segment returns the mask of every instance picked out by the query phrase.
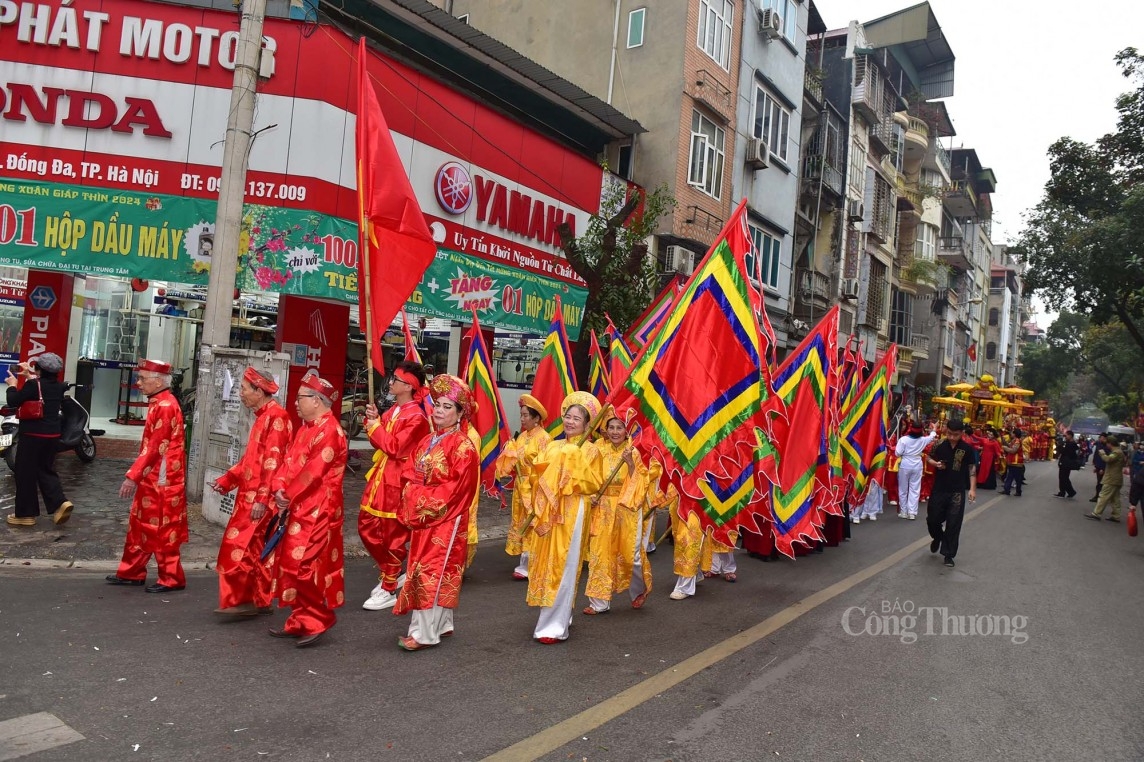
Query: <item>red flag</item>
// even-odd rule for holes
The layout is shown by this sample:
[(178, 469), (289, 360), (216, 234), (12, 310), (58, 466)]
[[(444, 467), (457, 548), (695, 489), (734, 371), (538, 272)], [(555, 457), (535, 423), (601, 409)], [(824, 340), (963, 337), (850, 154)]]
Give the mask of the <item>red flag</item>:
[(402, 317), (404, 338), (405, 344), (405, 361), (422, 364), (422, 360), (411, 332), (408, 316), (403, 307), (401, 311)]
[(862, 501), (871, 481), (881, 483), (886, 462), (891, 379), (896, 371), (897, 345), (892, 343), (882, 359), (878, 362), (848, 410), (844, 412), (839, 435), (844, 475), (851, 485), (850, 501), (852, 505)]
[(562, 314), (562, 307), (559, 296), (555, 296), (556, 306), (549, 333), (545, 341), (541, 358), (538, 363), (531, 393), (550, 413), (550, 420), (546, 427), (553, 439), (563, 433), (562, 417), (558, 414), (565, 398), (577, 388), (569, 343)]
[(390, 133), (367, 72), (367, 48), (363, 37), (359, 42), (359, 90), (356, 135), (360, 251), (359, 262), (359, 319), (362, 330), (374, 335), (366, 335), (374, 367), (385, 368), (378, 333), (389, 325), (413, 291), (436, 254), (436, 247)]
[(977, 362), (977, 345), (976, 341), (970, 345), (967, 350), (967, 355), (968, 359), (972, 362)]
[(473, 393), (475, 412), (471, 422), (479, 437), (480, 475), (481, 484), (488, 494), (496, 495), (499, 491), (495, 482), (495, 461), (511, 436), (504, 414), (504, 407), (494, 380), (490, 358), (480, 328), (475, 308), (469, 339), (469, 348), (463, 376)]

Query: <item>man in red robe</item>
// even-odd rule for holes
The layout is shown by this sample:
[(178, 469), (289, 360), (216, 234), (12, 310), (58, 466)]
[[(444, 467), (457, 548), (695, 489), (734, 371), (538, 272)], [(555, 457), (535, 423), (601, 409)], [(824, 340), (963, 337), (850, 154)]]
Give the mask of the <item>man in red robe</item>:
[(374, 404), (367, 405), (365, 427), (370, 443), (377, 449), (359, 507), (358, 533), (366, 550), (379, 568), (379, 581), (362, 607), (368, 610), (382, 610), (393, 606), (396, 602), (402, 564), (406, 558), (410, 532), (397, 518), (403, 485), (402, 471), (415, 446), (429, 434), (429, 424), (421, 404), (425, 394), (425, 372), (420, 364), (407, 361), (396, 366), (390, 388), (396, 403), (380, 417)]
[(307, 647), (317, 642), (336, 622), (334, 610), (344, 604), (343, 525), (344, 520), (342, 482), (348, 451), (345, 434), (332, 410), (337, 394), (332, 385), (311, 371), (304, 376), (296, 396), (296, 409), (303, 423), (287, 450), (285, 463), (272, 479), (273, 499), (280, 510), (286, 512), (286, 528), (281, 540), (267, 560), (278, 565), (275, 592), (282, 607), (290, 607), (292, 611), (281, 629), (269, 629), (272, 637), (297, 637), (296, 647)]
[(133, 497), (123, 555), (116, 573), (105, 578), (108, 584), (138, 586), (145, 584), (148, 560), (154, 555), (158, 569), (158, 581), (145, 589), (150, 593), (161, 593), (185, 589), (186, 581), (180, 558), (180, 547), (188, 538), (185, 487), (185, 467), (183, 418), (179, 403), (170, 390), (172, 369), (171, 364), (144, 359), (136, 367), (136, 386), (149, 400), (139, 454), (127, 473), (119, 491), (120, 498)]
[(244, 454), (237, 464), (210, 485), (220, 495), (238, 488), (238, 493), (220, 548), (216, 566), (219, 578), (219, 607), (215, 613), (231, 616), (252, 616), (262, 613), (269, 614), (272, 601), (273, 568), (261, 561), (267, 527), (275, 513), (272, 509), (271, 479), (283, 461), (292, 436), (292, 424), (287, 413), (274, 397), (280, 389), (272, 377), (249, 366), (242, 377), (239, 394), (241, 402), (254, 413), (255, 418)]
[(479, 456), (467, 433), (474, 408), (471, 391), (461, 379), (450, 375), (436, 375), (429, 387), (434, 400), (433, 418), (435, 432), (421, 440), (404, 466), (405, 483), (398, 517), (410, 531), (408, 578), (397, 599), (394, 615), (413, 613), (407, 635), (398, 639), (398, 646), (408, 652), (434, 646), (454, 632), (453, 610), (457, 605), (467, 558), (467, 533), (470, 508), (479, 478)]

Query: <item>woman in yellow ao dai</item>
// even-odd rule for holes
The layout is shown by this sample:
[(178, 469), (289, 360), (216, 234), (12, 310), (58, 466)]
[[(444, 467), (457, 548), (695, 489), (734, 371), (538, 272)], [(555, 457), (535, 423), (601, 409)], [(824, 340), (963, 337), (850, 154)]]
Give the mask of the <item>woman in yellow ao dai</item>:
[(600, 403), (588, 392), (573, 392), (561, 404), (565, 439), (551, 441), (533, 462), (531, 470), (534, 518), (526, 531), (533, 532), (528, 584), (527, 604), (541, 609), (533, 637), (541, 643), (554, 644), (567, 640), (572, 619), (587, 530), (586, 526), (591, 498), (604, 482), (602, 455), (595, 442), (581, 442), (600, 410)]
[(520, 556), (519, 564), (513, 572), (514, 579), (527, 579), (530, 552), (533, 534), (522, 535), (527, 520), (532, 511), (533, 499), (530, 477), (532, 464), (538, 455), (550, 443), (550, 437), (543, 425), (548, 413), (542, 404), (532, 395), (524, 394), (520, 400), (520, 414), (521, 432), (507, 444), (495, 464), (495, 478), (500, 482), (513, 479), (510, 528), (506, 541), (506, 553), (511, 556)]
[(644, 541), (645, 515), (647, 508), (648, 473), (628, 436), (624, 421), (605, 413), (606, 426), (604, 439), (598, 445), (602, 455), (605, 478), (615, 473), (614, 478), (593, 497), (589, 533), (589, 574), (586, 592), (591, 604), (582, 611), (586, 616), (609, 612), (612, 595), (628, 589), (634, 608), (641, 608), (651, 588), (651, 570)]

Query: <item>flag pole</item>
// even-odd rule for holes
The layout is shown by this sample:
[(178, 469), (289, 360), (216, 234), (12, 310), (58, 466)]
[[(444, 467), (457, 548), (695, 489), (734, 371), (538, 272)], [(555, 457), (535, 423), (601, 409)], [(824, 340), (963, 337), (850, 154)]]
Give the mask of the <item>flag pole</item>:
[[(370, 404), (376, 404), (374, 393), (374, 371), (372, 357), (374, 342), (372, 320), (371, 287), (369, 267), (369, 247), (372, 236), (371, 223), (366, 215), (366, 204), (364, 184), (364, 161), (362, 140), (356, 139), (357, 155), (357, 194), (359, 209), (359, 261), (361, 265), (361, 289), (359, 298), (364, 299), (359, 314), (363, 314), (365, 319), (364, 331), (366, 344), (367, 395)], [(366, 55), (367, 51), (366, 42), (364, 36), (358, 39), (358, 120), (362, 119), (366, 107), (362, 93), (367, 85)], [(356, 131), (360, 134), (360, 124)]]
[[(364, 313), (365, 317), (366, 357), (367, 383), (367, 392), (369, 403), (377, 405), (374, 394), (374, 371), (372, 355), (375, 340), (373, 328), (373, 320), (371, 306), (371, 285), (368, 250), (364, 247), (359, 247), (359, 256), (361, 256), (363, 283), (362, 297), (365, 301)], [(370, 222), (364, 219), (363, 215), (362, 225), (364, 236), (364, 242), (368, 247), (370, 236)]]

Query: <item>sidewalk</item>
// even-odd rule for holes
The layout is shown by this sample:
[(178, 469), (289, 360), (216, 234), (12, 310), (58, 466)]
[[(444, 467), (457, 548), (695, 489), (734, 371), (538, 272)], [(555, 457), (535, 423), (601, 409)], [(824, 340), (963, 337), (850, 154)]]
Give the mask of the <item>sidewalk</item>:
[[(54, 525), (48, 517), (40, 516), (34, 529), (19, 529), (0, 522), (0, 565), (102, 568), (114, 568), (122, 552), (130, 500), (118, 498), (118, 489), (132, 460), (103, 457), (105, 440), (100, 440), (100, 455), (93, 463), (84, 464), (72, 453), (61, 454), (56, 464), (65, 493), (76, 507), (69, 521), (61, 526)], [(192, 503), (189, 507), (189, 542), (183, 546), (182, 557), (186, 568), (213, 568), (223, 529), (206, 521), (202, 516), (200, 505)], [(345, 513), (345, 553), (348, 558), (366, 556), (356, 530), (359, 500), (364, 489), (364, 475), (369, 463), (370, 451), (351, 449), (351, 467), (357, 462), (357, 474), (347, 470), (343, 486)], [(478, 511), (478, 524), (481, 543), (500, 541), (507, 535), (511, 512), (500, 510), (499, 501), (482, 496)], [(0, 462), (0, 514), (6, 516), (13, 512), (15, 484), (11, 471)]]

